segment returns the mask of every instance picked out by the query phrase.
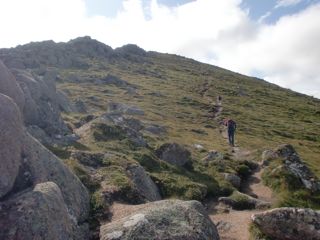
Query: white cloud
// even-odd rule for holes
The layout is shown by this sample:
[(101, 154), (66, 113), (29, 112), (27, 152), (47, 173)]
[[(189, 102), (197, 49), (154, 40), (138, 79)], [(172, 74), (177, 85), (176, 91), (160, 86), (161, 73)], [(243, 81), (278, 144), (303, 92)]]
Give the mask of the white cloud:
[[(283, 17), (276, 23), (272, 25), (265, 24), (261, 21), (254, 22), (249, 19), (247, 11), (240, 8), (241, 0), (198, 0), (172, 8), (161, 5), (155, 0), (151, 0), (146, 13), (146, 9), (141, 0), (124, 0), (122, 9), (115, 18), (108, 18), (104, 16), (87, 16), (84, 0), (0, 0), (0, 26), (1, 30), (0, 47), (7, 47), (34, 41), (52, 39), (56, 41), (65, 41), (80, 36), (89, 35), (113, 47), (118, 47), (128, 43), (134, 43), (148, 50), (180, 54), (246, 74), (252, 74), (258, 72), (268, 80), (285, 87), (320, 97), (320, 79), (317, 71), (320, 59), (320, 48), (318, 44), (320, 40), (320, 5), (315, 5), (304, 11), (292, 16)], [(286, 4), (295, 2), (286, 0)], [(284, 1), (280, 1), (285, 5)]]
[(276, 5), (275, 8), (284, 7), (293, 6), (298, 4), (303, 1), (301, 0), (278, 0)]

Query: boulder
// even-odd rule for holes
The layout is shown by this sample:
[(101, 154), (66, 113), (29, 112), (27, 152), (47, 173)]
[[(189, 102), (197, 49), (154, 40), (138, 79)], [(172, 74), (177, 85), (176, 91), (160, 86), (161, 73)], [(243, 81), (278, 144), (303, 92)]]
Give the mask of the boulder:
[(262, 155), (262, 159), (263, 163), (264, 161), (268, 161), (276, 158), (277, 157), (276, 153), (272, 150), (268, 149), (268, 150), (263, 151)]
[(162, 145), (156, 151), (156, 155), (161, 159), (171, 164), (179, 166), (185, 166), (186, 164), (190, 163), (191, 159), (191, 155), (190, 151), (183, 147), (183, 146), (176, 143), (166, 143)]
[(89, 209), (89, 194), (87, 190), (81, 182), (56, 156), (43, 146), (35, 139), (28, 134), (23, 137), (24, 142), (22, 155), (23, 154), (25, 163), (28, 167), (33, 180), (33, 184), (36, 184), (44, 182), (51, 181), (57, 184), (61, 190), (63, 198), (67, 206), (69, 214), (79, 221), (83, 221), (88, 217)]
[(72, 158), (77, 160), (82, 164), (90, 167), (97, 168), (105, 165), (104, 162), (105, 157), (106, 159), (107, 154), (101, 153), (94, 153), (82, 151), (73, 151), (71, 155)]
[(201, 160), (207, 165), (211, 162), (216, 160), (220, 160), (223, 159), (223, 154), (215, 150), (211, 150), (211, 152), (210, 150), (206, 157), (205, 157)]
[(281, 145), (274, 150), (274, 155), (278, 157), (283, 159), (284, 163), (284, 167), (287, 168), (285, 169), (295, 176), (300, 179), (300, 180), (306, 189), (308, 189), (312, 191), (320, 191), (320, 181), (317, 177), (302, 160), (292, 145), (288, 144), (283, 144), (285, 145)]
[(215, 226), (208, 217), (204, 208), (200, 202), (194, 201), (167, 200), (144, 204), (139, 209), (128, 216), (100, 227), (100, 240), (132, 240), (136, 239), (173, 240), (218, 240), (219, 236)]
[(265, 209), (270, 208), (271, 204), (271, 203), (255, 198), (243, 193), (236, 191), (230, 196), (228, 197), (220, 197), (218, 200), (219, 202), (229, 206), (233, 208), (234, 209), (240, 210), (247, 209)]
[(241, 184), (241, 178), (238, 176), (234, 174), (226, 173), (224, 173), (224, 179), (230, 183), (231, 183), (231, 185), (238, 189), (240, 188)]
[(275, 149), (274, 153), (275, 151), (276, 156), (283, 158), (286, 158), (295, 154), (297, 154), (293, 146), (289, 144), (284, 144), (279, 146)]
[(4, 64), (0, 59), (0, 93), (1, 93), (10, 97), (11, 97), (21, 110), (24, 108), (24, 101), (25, 103), (24, 95), (20, 87), (17, 83), (16, 79), (14, 76)]
[(157, 186), (146, 172), (145, 172), (144, 168), (138, 165), (132, 165), (127, 168), (127, 174), (140, 194), (148, 201), (154, 201), (161, 200), (161, 196), (159, 192), (159, 190)]
[(54, 143), (54, 139), (47, 135), (47, 133), (42, 129), (36, 125), (30, 125), (26, 127), (26, 128), (29, 134), (35, 138), (43, 144), (46, 145), (53, 145)]
[(106, 113), (82, 126), (75, 131), (82, 139), (91, 135), (97, 141), (122, 140), (127, 138), (134, 147), (147, 147), (148, 145), (147, 141), (144, 139), (143, 135), (140, 131), (143, 127), (140, 121), (136, 119), (130, 118), (125, 117), (120, 114), (116, 113)]
[(21, 138), (23, 131), (23, 125), (19, 109), (12, 99), (5, 95), (0, 94), (0, 157), (0, 198), (7, 194), (11, 190), (13, 186), (19, 170), (21, 158), (21, 151), (22, 145)]
[(86, 233), (76, 226), (76, 223), (69, 214), (60, 190), (56, 184), (52, 182), (44, 182), (46, 183), (37, 184), (33, 190), (21, 193), (4, 202), (0, 202), (0, 239), (12, 240), (21, 239), (28, 240), (39, 239), (54, 240), (77, 239), (87, 239), (85, 237)]
[(83, 113), (87, 113), (87, 108), (85, 104), (82, 100), (78, 99), (77, 99), (74, 104), (74, 108), (76, 112)]
[(290, 240), (297, 240), (306, 239), (315, 240), (320, 239), (320, 211), (316, 211), (311, 209), (295, 208), (278, 208), (275, 209), (252, 215), (252, 220), (255, 225), (265, 234), (273, 239)]
[(67, 96), (63, 91), (59, 90), (57, 90), (57, 102), (59, 107), (61, 111), (69, 113), (74, 111), (74, 107), (71, 105)]
[(23, 91), (25, 98), (25, 105), (23, 110), (24, 120), (27, 125), (36, 125), (41, 128), (50, 136), (57, 134), (63, 135), (70, 132), (62, 119), (60, 115), (59, 98), (56, 89), (54, 80), (54, 76), (48, 72), (45, 76), (35, 77), (26, 71), (16, 70), (15, 73), (17, 80)]
[(200, 144), (193, 144), (194, 148), (200, 151), (203, 150), (204, 150), (204, 146)]
[(164, 134), (167, 132), (166, 127), (154, 124), (149, 126), (148, 126), (144, 129), (147, 131), (155, 135), (159, 135)]
[[(14, 188), (15, 182), (19, 183), (23, 176), (18, 176), (20, 168), (22, 175), (26, 174), (30, 175), (29, 179), (32, 179), (32, 184), (35, 184), (50, 181), (55, 182), (60, 188), (68, 208), (69, 213), (77, 219), (82, 220), (87, 219), (89, 208), (89, 194), (78, 178), (70, 172), (70, 171), (57, 157), (44, 147), (35, 139), (25, 132), (17, 105), (8, 97), (0, 94), (0, 155), (1, 160), (0, 165), (0, 192), (2, 197), (10, 191), (15, 192), (18, 190), (24, 190), (20, 187)], [(24, 172), (21, 167), (23, 161), (23, 167), (29, 170)]]
[(79, 128), (89, 122), (95, 119), (97, 117), (93, 115), (87, 115), (85, 116), (80, 118), (80, 120), (78, 122), (74, 124), (76, 128)]
[(130, 106), (122, 103), (110, 102), (109, 104), (108, 102), (107, 111), (108, 113), (119, 114), (136, 115), (144, 115), (144, 111), (141, 109), (135, 106)]
[(109, 74), (107, 76), (102, 79), (100, 79), (100, 82), (104, 84), (109, 84), (114, 85), (118, 87), (123, 87), (130, 86), (130, 85), (127, 81), (123, 80), (116, 76)]

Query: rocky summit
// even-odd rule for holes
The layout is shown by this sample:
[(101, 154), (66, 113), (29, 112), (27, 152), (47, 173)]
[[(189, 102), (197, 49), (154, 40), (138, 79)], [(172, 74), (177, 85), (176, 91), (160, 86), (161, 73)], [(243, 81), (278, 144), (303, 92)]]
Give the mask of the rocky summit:
[[(41, 239), (45, 240), (86, 239), (210, 240), (219, 239), (319, 239), (320, 166), (318, 162), (320, 154), (319, 119), (320, 100), (279, 87), (263, 80), (246, 76), (224, 69), (175, 55), (146, 51), (135, 45), (131, 44), (115, 49), (89, 37), (81, 37), (65, 43), (56, 43), (52, 41), (35, 42), (8, 49), (0, 49), (0, 240)], [(234, 147), (227, 143), (226, 120), (232, 118), (237, 124)]]

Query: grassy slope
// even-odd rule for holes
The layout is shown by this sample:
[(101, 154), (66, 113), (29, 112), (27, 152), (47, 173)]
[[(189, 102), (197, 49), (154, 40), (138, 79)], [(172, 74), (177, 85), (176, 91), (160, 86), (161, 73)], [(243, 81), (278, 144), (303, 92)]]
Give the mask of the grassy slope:
[[(130, 160), (138, 160), (150, 172), (159, 185), (164, 185), (163, 193), (167, 196), (176, 196), (184, 198), (201, 198), (203, 193), (201, 191), (203, 184), (208, 186), (208, 191), (213, 195), (221, 194), (226, 190), (215, 166), (207, 168), (201, 164), (200, 159), (206, 155), (207, 150), (215, 149), (224, 153), (230, 150), (226, 142), (219, 133), (217, 121), (207, 117), (208, 110), (219, 94), (223, 97), (223, 112), (220, 118), (231, 117), (238, 122), (237, 144), (246, 149), (257, 150), (257, 156), (263, 149), (272, 148), (281, 143), (290, 143), (294, 145), (302, 157), (316, 174), (320, 177), (320, 167), (317, 163), (320, 155), (320, 138), (317, 132), (320, 125), (320, 101), (316, 99), (281, 88), (258, 79), (248, 77), (215, 67), (173, 55), (153, 53), (149, 53), (143, 64), (125, 60), (109, 62), (103, 62), (98, 59), (85, 59), (91, 66), (88, 70), (70, 69), (62, 70), (61, 75), (63, 81), (58, 84), (58, 88), (69, 91), (69, 95), (72, 100), (80, 99), (94, 109), (96, 115), (105, 112), (107, 103), (111, 101), (126, 103), (140, 107), (145, 111), (145, 116), (138, 117), (144, 121), (163, 125), (168, 128), (168, 134), (164, 136), (145, 136), (153, 149), (165, 142), (176, 142), (187, 145), (188, 149), (192, 152), (192, 157), (195, 163), (195, 171), (188, 171), (170, 166), (157, 162), (150, 149), (133, 149), (124, 141), (111, 141), (99, 143), (87, 140), (80, 142), (92, 151), (111, 151), (118, 152)], [(136, 95), (126, 94), (127, 89), (122, 89), (112, 85), (101, 85), (93, 84), (94, 80), (107, 75), (112, 74), (138, 86)], [(68, 82), (69, 75), (77, 75), (88, 80), (79, 83)], [(76, 122), (81, 115), (68, 114), (64, 116), (67, 121)], [(203, 145), (205, 150), (198, 150), (192, 146), (197, 143)], [(124, 165), (116, 162), (112, 164)], [(155, 92), (161, 96), (155, 96)]]
[[(145, 120), (159, 123), (170, 127), (169, 138), (189, 145), (195, 143), (203, 144), (207, 149), (214, 148), (220, 150), (225, 150), (227, 146), (215, 130), (204, 127), (208, 124), (217, 127), (215, 121), (210, 121), (204, 116), (210, 104), (208, 98), (204, 98), (199, 94), (204, 84), (208, 81), (209, 89), (206, 95), (214, 100), (217, 95), (222, 95), (224, 111), (222, 117), (233, 117), (238, 123), (239, 128), (238, 137), (238, 143), (243, 147), (255, 149), (273, 147), (279, 143), (288, 142), (294, 145), (308, 164), (319, 174), (320, 168), (316, 161), (319, 156), (320, 137), (316, 130), (319, 128), (320, 104), (319, 100), (286, 90), (260, 80), (244, 76), (211, 66), (203, 64), (187, 59), (171, 55), (152, 54), (148, 59), (151, 63), (143, 64), (124, 62), (112, 64), (108, 63), (92, 63), (93, 67), (88, 70), (76, 71), (76, 74), (97, 78), (111, 73), (129, 82), (139, 86), (138, 92), (141, 97), (133, 97), (126, 95), (125, 91), (111, 85), (101, 86), (94, 85), (89, 82), (81, 84), (60, 84), (59, 88), (70, 90), (73, 98), (80, 98), (90, 104), (98, 110), (104, 113), (108, 101), (123, 102), (138, 106), (146, 110)], [(190, 129), (204, 129), (208, 135), (194, 133)], [(149, 95), (153, 92), (161, 92), (165, 97), (160, 97)], [(159, 74), (164, 78), (151, 77), (152, 72)], [(90, 101), (89, 96), (98, 97), (99, 101)], [(136, 73), (143, 69), (147, 71), (147, 75)], [(113, 90), (111, 94), (106, 94), (103, 90)], [(73, 70), (68, 70), (64, 72), (69, 74)]]

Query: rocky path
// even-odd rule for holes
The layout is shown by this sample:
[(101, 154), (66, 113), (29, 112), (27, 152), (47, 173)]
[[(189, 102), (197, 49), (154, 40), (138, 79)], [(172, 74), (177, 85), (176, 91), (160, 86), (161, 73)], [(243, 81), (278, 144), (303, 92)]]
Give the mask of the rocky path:
[[(246, 210), (238, 211), (219, 204), (215, 199), (207, 204), (208, 213), (210, 218), (217, 227), (221, 240), (246, 240), (250, 239), (249, 227), (251, 222), (251, 215), (261, 212), (265, 210)], [(263, 171), (261, 162), (255, 172), (249, 177), (247, 181), (242, 184), (241, 191), (242, 192), (255, 198), (271, 203), (271, 204), (275, 202), (275, 198), (270, 188), (264, 185), (261, 178)], [(231, 149), (232, 158), (236, 160), (251, 159), (252, 152), (248, 151), (237, 146)], [(209, 114), (208, 117), (217, 121), (221, 120), (220, 117), (223, 111), (222, 102), (216, 101), (209, 110)], [(226, 128), (218, 122), (219, 126), (219, 131), (223, 141), (227, 141), (227, 135)], [(202, 96), (206, 98), (206, 91), (202, 92)], [(213, 100), (208, 99), (209, 103)]]
[[(215, 201), (208, 204), (208, 210), (210, 218), (214, 222), (218, 229), (221, 240), (248, 240), (250, 236), (249, 230), (249, 226), (251, 222), (251, 215), (265, 211), (263, 210), (245, 210), (239, 211), (231, 209), (225, 206), (222, 206)], [(270, 189), (262, 183), (261, 175), (264, 171), (260, 163), (259, 166), (255, 172), (248, 179), (242, 186), (241, 192), (242, 192), (258, 199), (261, 200), (272, 203), (275, 201), (275, 197)], [(237, 159), (242, 158), (250, 155), (250, 151), (243, 150), (236, 146), (233, 150), (233, 158)]]

